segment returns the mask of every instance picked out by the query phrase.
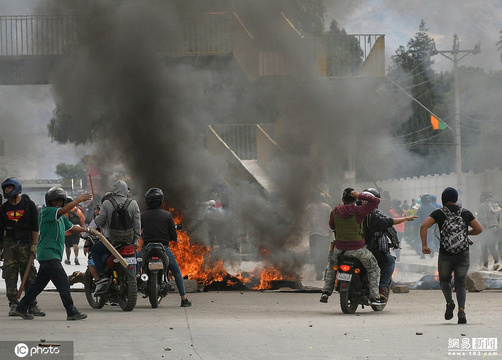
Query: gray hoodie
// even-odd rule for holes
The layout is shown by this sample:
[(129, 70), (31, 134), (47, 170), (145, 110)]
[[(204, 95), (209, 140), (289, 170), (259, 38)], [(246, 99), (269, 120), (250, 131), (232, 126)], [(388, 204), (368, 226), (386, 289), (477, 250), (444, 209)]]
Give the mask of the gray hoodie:
[[(96, 225), (102, 228), (105, 236), (109, 236), (109, 231), (108, 229), (114, 208), (112, 203), (107, 199), (102, 205), (98, 215), (95, 219)], [(134, 243), (137, 244), (140, 236), (141, 227), (140, 214), (140, 210), (136, 201), (132, 200), (127, 209), (133, 220), (134, 226)], [(124, 204), (128, 196), (128, 185), (124, 181), (118, 180), (113, 187), (113, 197), (118, 204)]]

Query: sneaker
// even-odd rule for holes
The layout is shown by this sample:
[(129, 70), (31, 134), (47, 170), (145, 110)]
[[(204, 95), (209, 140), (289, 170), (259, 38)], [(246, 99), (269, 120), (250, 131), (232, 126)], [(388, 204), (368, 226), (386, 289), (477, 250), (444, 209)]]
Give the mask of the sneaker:
[(70, 260), (65, 260), (65, 264), (67, 265), (71, 265), (71, 264)]
[(17, 304), (12, 304), (11, 303), (10, 308), (8, 316), (18, 316), (14, 314), (14, 313), (16, 309)]
[(34, 305), (30, 307), (29, 312), (30, 313), (34, 316), (37, 316), (42, 317), (46, 316), (46, 313), (41, 310), (38, 306), (39, 305)]
[(370, 305), (381, 305), (385, 304), (385, 301), (383, 301), (379, 298), (377, 299), (373, 298), (371, 299), (370, 300)]
[(34, 319), (34, 316), (27, 311), (22, 312), (18, 310), (16, 308), (13, 313), (14, 316), (19, 316), (26, 320), (30, 320)]
[(321, 296), (320, 300), (318, 300), (322, 303), (328, 303), (328, 300), (329, 296), (328, 295), (323, 293)]
[(88, 318), (86, 317), (88, 316), (84, 313), (78, 312), (72, 315), (69, 315), (67, 316), (67, 320), (80, 320)]
[(76, 257), (74, 261), (75, 265), (80, 265), (79, 261)]
[(458, 314), (458, 324), (466, 324), (466, 322), (467, 324), (466, 315), (464, 311), (459, 311)]
[(452, 302), (446, 304), (446, 310), (444, 316), (445, 320), (449, 320), (453, 318), (453, 311), (455, 308), (455, 304), (452, 300)]
[(499, 263), (495, 263), (493, 266), (492, 271), (496, 271), (498, 270), (500, 266)]
[(182, 298), (180, 307), (189, 307), (193, 304), (187, 299), (183, 299)]
[(105, 291), (108, 284), (109, 280), (108, 278), (99, 278), (95, 283), (96, 287), (94, 293), (93, 293), (95, 296), (101, 294)]

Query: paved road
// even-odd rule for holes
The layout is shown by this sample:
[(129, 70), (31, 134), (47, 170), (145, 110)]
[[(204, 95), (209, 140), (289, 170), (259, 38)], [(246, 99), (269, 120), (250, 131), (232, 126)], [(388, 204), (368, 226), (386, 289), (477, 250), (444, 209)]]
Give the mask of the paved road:
[(190, 308), (180, 308), (178, 294), (170, 294), (157, 309), (151, 309), (147, 299), (139, 299), (137, 308), (130, 312), (123, 312), (117, 307), (106, 306), (100, 310), (90, 309), (82, 292), (72, 292), (77, 308), (89, 315), (87, 320), (71, 322), (65, 320), (65, 313), (57, 293), (44, 291), (38, 299), (41, 307), (48, 315), (31, 321), (9, 316), (4, 292), (0, 295), (0, 340), (21, 342), (45, 340), (49, 342), (74, 341), (74, 359), (218, 359), (419, 359), (474, 359), (482, 356), (463, 355), (448, 355), (448, 343), (467, 341), (471, 343), (473, 338), (498, 338), (498, 353), (502, 355), (502, 290), (490, 290), (477, 293), (468, 293), (467, 325), (458, 325), (455, 320), (445, 321), (443, 317), (444, 306), (441, 292), (436, 290), (414, 290), (406, 294), (393, 294), (384, 312), (373, 312), (371, 308), (359, 309), (353, 316), (341, 313), (336, 293), (327, 304), (319, 303), (319, 293), (246, 291), (242, 292), (209, 292), (188, 294), (194, 305)]

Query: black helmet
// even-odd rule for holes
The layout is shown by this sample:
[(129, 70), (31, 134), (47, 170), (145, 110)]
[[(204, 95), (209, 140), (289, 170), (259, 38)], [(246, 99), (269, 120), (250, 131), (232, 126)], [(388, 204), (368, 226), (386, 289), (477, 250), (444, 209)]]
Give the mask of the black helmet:
[(62, 187), (53, 187), (49, 189), (45, 195), (45, 198), (46, 206), (50, 207), (53, 200), (62, 199), (64, 204), (66, 200), (66, 194)]
[(64, 202), (64, 206), (65, 205), (75, 200), (74, 199), (74, 198), (70, 196), (67, 196)]
[[(12, 197), (22, 192), (22, 188), (21, 184), (18, 179), (14, 177), (12, 177), (5, 179), (2, 183), (1, 187), (2, 187), (4, 197), (7, 199)], [(6, 194), (5, 191), (5, 187), (9, 185), (13, 185), (15, 187), (14, 188), (10, 193)]]
[(152, 209), (159, 208), (162, 204), (164, 201), (164, 196), (162, 190), (158, 188), (150, 188), (145, 194), (145, 199), (147, 206), (148, 209)]
[(364, 189), (363, 193), (369, 193), (378, 198), (381, 198), (381, 196), (378, 190), (374, 188), (369, 188), (365, 190)]

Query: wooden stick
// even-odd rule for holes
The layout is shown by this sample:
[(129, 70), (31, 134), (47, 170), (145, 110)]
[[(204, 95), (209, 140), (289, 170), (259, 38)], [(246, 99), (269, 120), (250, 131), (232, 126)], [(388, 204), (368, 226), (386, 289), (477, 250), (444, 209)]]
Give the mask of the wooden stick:
[(17, 294), (17, 299), (20, 299), (21, 295), (28, 277), (29, 273), (35, 258), (35, 254), (31, 253), (27, 266), (24, 273), (20, 287)]
[(91, 192), (93, 200), (95, 210), (97, 210), (97, 202), (95, 196), (92, 180), (92, 178), (90, 173), (89, 171), (88, 175), (91, 188)]

